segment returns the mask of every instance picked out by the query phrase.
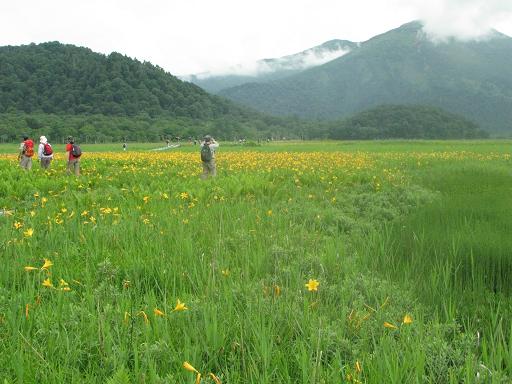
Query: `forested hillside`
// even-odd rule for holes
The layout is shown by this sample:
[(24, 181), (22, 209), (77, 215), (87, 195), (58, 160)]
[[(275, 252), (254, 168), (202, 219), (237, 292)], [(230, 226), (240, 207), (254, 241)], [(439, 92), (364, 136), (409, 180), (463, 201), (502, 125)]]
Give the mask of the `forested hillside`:
[(241, 113), (241, 109), (226, 100), (210, 95), (195, 85), (184, 82), (148, 62), (140, 62), (117, 53), (106, 56), (84, 48), (52, 42), (36, 45), (0, 47), (0, 113), (12, 111), (76, 114), (88, 113), (121, 116), (134, 116), (138, 114), (145, 113), (152, 117), (161, 115), (196, 118), (212, 118), (235, 113)]
[(488, 137), (488, 133), (480, 129), (478, 125), (461, 116), (447, 112), (439, 108), (419, 105), (384, 105), (364, 111), (344, 120), (337, 122), (327, 123), (328, 127), (329, 137), (333, 139), (395, 139), (399, 138), (406, 139), (458, 139), (463, 138), (468, 139)]

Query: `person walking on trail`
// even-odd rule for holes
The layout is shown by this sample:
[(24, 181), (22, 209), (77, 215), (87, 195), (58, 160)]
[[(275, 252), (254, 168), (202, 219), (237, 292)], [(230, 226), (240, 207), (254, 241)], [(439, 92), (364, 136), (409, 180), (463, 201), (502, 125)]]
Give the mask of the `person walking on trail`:
[(215, 150), (220, 146), (210, 135), (206, 135), (200, 145), (201, 151), (201, 159), (203, 168), (203, 172), (201, 176), (202, 179), (205, 179), (209, 177), (216, 177)]
[(67, 164), (67, 168), (66, 172), (69, 176), (72, 168), (76, 177), (80, 175), (80, 161), (81, 151), (79, 146), (74, 143), (73, 137), (69, 136), (67, 140), (68, 142), (66, 146), (67, 157), (68, 159)]
[(40, 139), (40, 143), (38, 149), (38, 158), (40, 162), (41, 168), (46, 169), (48, 169), (53, 158), (53, 150), (46, 137), (41, 135)]
[(18, 157), (19, 163), (22, 168), (28, 170), (32, 169), (32, 158), (34, 154), (34, 143), (26, 134), (23, 138), (23, 142), (20, 145), (19, 149), (20, 151)]

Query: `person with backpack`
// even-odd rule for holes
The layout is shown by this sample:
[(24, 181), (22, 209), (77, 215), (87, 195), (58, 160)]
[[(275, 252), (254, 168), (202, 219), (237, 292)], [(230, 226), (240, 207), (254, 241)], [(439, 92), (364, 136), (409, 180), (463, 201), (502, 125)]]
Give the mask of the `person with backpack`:
[(19, 163), (20, 161), (20, 165), (23, 169), (30, 170), (32, 167), (32, 158), (34, 154), (34, 143), (27, 135), (23, 136), (23, 141), (20, 145), (20, 151), (18, 157)]
[(216, 175), (215, 150), (220, 146), (210, 135), (206, 135), (200, 145), (201, 151), (200, 150), (203, 169), (203, 172), (201, 176), (202, 180), (208, 178), (209, 176), (213, 177), (217, 176)]
[(40, 162), (41, 168), (46, 169), (48, 169), (53, 158), (53, 151), (52, 147), (48, 142), (47, 138), (45, 136), (41, 136), (40, 139), (40, 143), (38, 149), (38, 158)]
[(67, 157), (68, 159), (67, 164), (67, 168), (66, 172), (69, 176), (72, 167), (76, 177), (80, 175), (80, 158), (82, 153), (80, 148), (74, 141), (73, 137), (69, 136), (67, 139), (68, 142), (66, 146)]

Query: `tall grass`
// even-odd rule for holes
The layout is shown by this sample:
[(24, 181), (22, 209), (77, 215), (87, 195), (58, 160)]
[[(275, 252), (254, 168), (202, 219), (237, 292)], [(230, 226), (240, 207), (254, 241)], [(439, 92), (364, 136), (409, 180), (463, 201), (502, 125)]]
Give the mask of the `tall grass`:
[[(0, 159), (0, 210), (0, 262), (0, 379), (8, 383), (107, 382), (195, 383), (196, 375), (181, 367), (186, 360), (204, 375), (201, 383), (213, 383), (210, 372), (226, 383), (333, 383), (342, 382), (393, 383), (442, 383), (471, 382), (478, 375), (496, 380), (509, 378), (510, 341), (509, 322), (503, 316), (508, 293), (501, 279), (499, 295), (487, 297), (494, 308), (480, 325), (460, 304), (461, 297), (467, 304), (488, 280), (481, 278), (476, 268), (454, 274), (464, 255), (460, 250), (467, 240), (456, 236), (467, 228), (454, 218), (460, 210), (448, 201), (457, 194), (441, 189), (458, 170), (479, 165), (483, 173), (504, 172), (504, 156), (476, 161), (474, 155), (411, 151), (407, 142), (402, 152), (305, 153), (291, 149), (276, 153), (225, 150), (218, 153), (219, 176), (215, 180), (199, 181), (200, 164), (188, 149), (167, 153), (84, 153), (81, 178), (65, 177), (63, 159), (58, 158), (47, 173), (35, 167), (31, 172), (21, 172), (12, 157)], [(436, 215), (425, 214), (443, 206), (453, 206), (449, 239), (429, 230)], [(473, 262), (504, 269), (506, 255), (492, 254), (501, 263), (481, 260), (483, 253), (473, 252)], [(305, 284), (312, 278), (320, 283), (317, 291), (309, 291)], [(439, 236), (439, 247), (428, 247), (428, 235)], [(445, 179), (436, 185), (426, 176), (437, 173)], [(408, 249), (424, 260), (413, 264), (408, 256)], [(450, 263), (436, 254), (453, 251)], [(54, 263), (46, 270), (41, 268), (46, 258)], [(175, 310), (178, 299), (189, 309)], [(418, 244), (410, 240), (413, 233), (419, 233)], [(49, 278), (54, 288), (41, 285)], [(309, 147), (317, 152), (322, 142)], [(485, 190), (493, 196), (494, 184)], [(449, 286), (451, 295), (441, 295)], [(27, 265), (38, 269), (25, 271)]]

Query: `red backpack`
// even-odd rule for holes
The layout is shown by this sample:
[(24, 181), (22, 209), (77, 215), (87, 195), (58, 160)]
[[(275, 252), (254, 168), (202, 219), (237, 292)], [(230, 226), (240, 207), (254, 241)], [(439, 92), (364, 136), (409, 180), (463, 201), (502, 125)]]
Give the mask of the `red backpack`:
[(53, 150), (50, 144), (45, 142), (43, 150), (43, 155), (45, 156), (49, 156), (53, 154)]
[(23, 154), (28, 157), (32, 157), (34, 154), (33, 143), (31, 140), (27, 140), (24, 145), (24, 147)]

